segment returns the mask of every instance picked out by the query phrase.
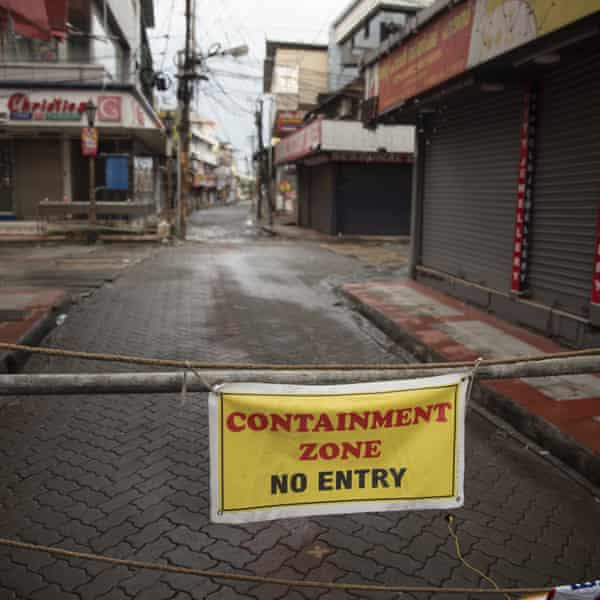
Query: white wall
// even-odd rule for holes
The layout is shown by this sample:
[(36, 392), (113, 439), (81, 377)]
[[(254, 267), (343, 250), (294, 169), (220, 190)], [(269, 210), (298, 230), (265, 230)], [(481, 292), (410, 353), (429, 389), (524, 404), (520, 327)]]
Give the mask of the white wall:
[(414, 130), (413, 126), (391, 125), (378, 126), (376, 130), (366, 130), (359, 121), (339, 121), (323, 120), (322, 127), (321, 150), (326, 151), (355, 151), (374, 152), (381, 148), (385, 148), (388, 152), (409, 153), (414, 153)]

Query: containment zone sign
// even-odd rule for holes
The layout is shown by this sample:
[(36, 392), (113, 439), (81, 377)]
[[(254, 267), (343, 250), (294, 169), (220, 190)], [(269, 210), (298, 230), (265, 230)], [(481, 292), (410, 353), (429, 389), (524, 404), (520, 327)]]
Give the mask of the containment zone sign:
[(223, 386), (209, 396), (211, 480), (211, 517), (215, 522), (236, 523), (283, 518), (341, 513), (459, 507), (463, 502), (465, 400), (469, 379), (465, 374), (416, 380), (339, 386), (291, 386), (260, 384), (233, 384)]

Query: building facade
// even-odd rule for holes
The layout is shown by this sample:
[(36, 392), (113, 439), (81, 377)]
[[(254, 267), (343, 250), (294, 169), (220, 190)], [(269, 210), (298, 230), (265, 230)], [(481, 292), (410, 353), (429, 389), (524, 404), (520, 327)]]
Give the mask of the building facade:
[(31, 27), (30, 3), (23, 3), (21, 13), (0, 8), (0, 136), (1, 140), (0, 219), (34, 220), (43, 217), (87, 217), (90, 185), (89, 159), (82, 154), (81, 131), (88, 125), (85, 108), (90, 99), (96, 107), (95, 125), (99, 135), (98, 155), (95, 159), (95, 182), (99, 218), (110, 208), (99, 203), (120, 203), (111, 214), (142, 216), (156, 212), (161, 202), (157, 155), (164, 154), (164, 131), (152, 105), (152, 71), (146, 30), (155, 24), (152, 0), (117, 1), (117, 0), (63, 2), (47, 2), (46, 19), (38, 18), (35, 27)]
[[(264, 92), (270, 95), (268, 126), (273, 144), (292, 134), (302, 126), (306, 114), (320, 103), (320, 95), (327, 92), (328, 82), (328, 61), (327, 46), (286, 42), (267, 41), (264, 69)], [(292, 213), (295, 211), (298, 186), (298, 179), (295, 164), (276, 166), (274, 192), (276, 210)]]
[(216, 136), (216, 127), (215, 123), (196, 114), (191, 115), (191, 134), (190, 153), (192, 177), (193, 202), (196, 208), (210, 205), (215, 203), (217, 199), (217, 178), (216, 171), (218, 164), (218, 142)]
[(376, 123), (401, 122), (417, 124), (415, 195), (413, 209), (411, 270), (413, 277), (484, 308), (500, 316), (528, 326), (571, 346), (596, 346), (600, 340), (600, 169), (600, 86), (600, 0), (566, 4), (542, 0), (528, 2), (467, 0), (459, 2), (440, 2), (416, 15), (406, 30), (369, 58), (365, 99)]
[(413, 155), (413, 128), (401, 126), (385, 126), (369, 132), (357, 121), (336, 121), (318, 118), (275, 146), (275, 165), (296, 164), (298, 175), (297, 223), (329, 235), (408, 235), (410, 227), (412, 159)]
[(434, 0), (352, 0), (349, 4), (333, 23), (329, 29), (328, 58), (328, 89), (330, 93), (336, 92), (348, 85), (359, 76), (361, 62), (367, 52), (379, 47), (393, 32), (403, 29), (411, 16), (422, 8), (431, 4)]

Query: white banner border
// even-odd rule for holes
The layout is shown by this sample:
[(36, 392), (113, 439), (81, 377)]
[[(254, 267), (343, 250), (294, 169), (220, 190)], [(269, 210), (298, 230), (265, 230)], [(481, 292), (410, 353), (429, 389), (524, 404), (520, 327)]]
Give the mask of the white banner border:
[[(418, 379), (342, 385), (312, 386), (247, 383), (225, 384), (209, 394), (208, 402), (209, 420), (210, 490), (210, 513), (211, 521), (223, 524), (237, 524), (266, 521), (278, 519), (374, 512), (447, 509), (459, 508), (464, 505), (465, 432), (466, 407), (471, 378), (471, 373), (466, 372), (461, 374), (452, 374)], [(308, 395), (348, 394), (353, 393), (377, 393), (441, 387), (458, 385), (456, 427), (456, 485), (457, 493), (454, 498), (434, 500), (355, 501), (349, 502), (329, 503), (325, 505), (308, 503), (301, 506), (282, 507), (235, 511), (219, 512), (219, 453), (218, 406), (221, 394)]]

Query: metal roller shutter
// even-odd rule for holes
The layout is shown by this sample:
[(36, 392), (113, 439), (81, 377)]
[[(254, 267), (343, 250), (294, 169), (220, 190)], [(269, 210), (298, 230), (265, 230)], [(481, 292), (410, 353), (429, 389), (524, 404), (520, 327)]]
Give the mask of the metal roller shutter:
[(328, 234), (334, 234), (335, 171), (335, 166), (331, 163), (310, 167), (310, 217), (311, 227), (320, 232)]
[(544, 77), (540, 90), (536, 170), (534, 186), (533, 220), (531, 232), (531, 253), (529, 281), (532, 298), (549, 305), (577, 314), (586, 316), (589, 311), (598, 207), (600, 199), (600, 54), (596, 53), (559, 67)]
[(344, 234), (365, 235), (407, 235), (410, 231), (411, 187), (411, 165), (403, 164), (366, 164), (353, 163), (338, 165), (338, 221)]
[(512, 245), (514, 234), (522, 92), (516, 88), (501, 93), (482, 95), (477, 99), (459, 106), (450, 107), (434, 119), (425, 153), (422, 246), (422, 265), (483, 285), (505, 291), (510, 290), (511, 276)]

